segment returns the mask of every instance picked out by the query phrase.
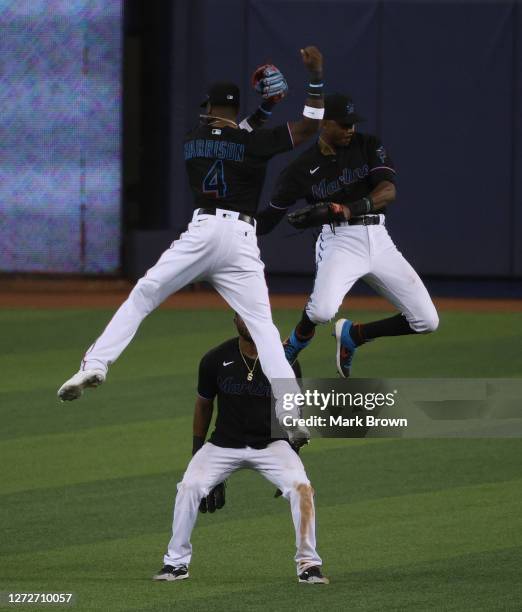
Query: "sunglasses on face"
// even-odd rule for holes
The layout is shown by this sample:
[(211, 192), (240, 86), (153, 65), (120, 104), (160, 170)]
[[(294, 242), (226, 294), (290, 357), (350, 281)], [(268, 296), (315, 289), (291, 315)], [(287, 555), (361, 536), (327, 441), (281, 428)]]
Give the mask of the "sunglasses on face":
[(354, 128), (355, 124), (353, 123), (346, 124), (337, 122), (338, 126), (345, 130), (350, 130)]

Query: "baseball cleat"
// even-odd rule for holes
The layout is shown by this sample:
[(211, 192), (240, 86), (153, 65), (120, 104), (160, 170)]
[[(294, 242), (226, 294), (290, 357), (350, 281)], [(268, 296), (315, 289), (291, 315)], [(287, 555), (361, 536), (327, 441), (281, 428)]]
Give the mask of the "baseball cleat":
[(296, 360), (301, 350), (302, 350), (311, 342), (311, 338), (308, 340), (300, 340), (296, 337), (295, 328), (291, 333), (289, 337), (283, 342), (283, 346), (286, 358), (288, 362), (292, 365)]
[(337, 345), (336, 350), (336, 361), (337, 369), (341, 377), (348, 378), (351, 372), (351, 367), (354, 355), (357, 347), (350, 334), (350, 330), (352, 327), (352, 321), (345, 319), (339, 319), (335, 324), (333, 336), (335, 336)]
[(298, 583), (321, 584), (329, 584), (329, 579), (322, 575), (320, 566), (314, 566), (307, 569), (298, 576)]
[(188, 567), (185, 565), (183, 565), (176, 567), (169, 565), (165, 565), (158, 574), (153, 576), (153, 580), (158, 581), (171, 581), (189, 579)]
[(62, 385), (57, 393), (58, 396), (62, 402), (78, 399), (82, 395), (85, 388), (90, 388), (97, 387), (105, 381), (106, 375), (104, 371), (92, 369), (90, 370), (80, 371)]

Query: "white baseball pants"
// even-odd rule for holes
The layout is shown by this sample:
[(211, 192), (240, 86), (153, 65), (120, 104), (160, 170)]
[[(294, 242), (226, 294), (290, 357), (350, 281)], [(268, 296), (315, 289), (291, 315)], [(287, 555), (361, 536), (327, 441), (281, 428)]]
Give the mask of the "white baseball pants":
[(276, 408), (277, 417), (283, 413), (280, 400), (285, 392), (299, 392), (293, 371), (285, 357), (279, 333), (273, 322), (264, 272), (264, 265), (260, 258), (255, 229), (252, 225), (238, 219), (238, 213), (217, 208), (216, 215), (198, 215), (196, 211), (186, 231), (162, 255), (158, 261), (135, 286), (127, 299), (119, 308), (101, 335), (85, 354), (81, 369), (101, 369), (105, 371), (116, 360), (132, 339), (144, 318), (157, 307), (170, 295), (192, 282), (204, 280), (210, 282), (226, 301), (243, 319), (257, 347), (261, 368), (271, 383), (274, 396), (278, 401)]
[(335, 234), (329, 226), (324, 226), (316, 244), (316, 275), (313, 291), (306, 308), (307, 315), (311, 321), (318, 324), (325, 323), (334, 317), (340, 307), (345, 296), (357, 280), (361, 278), (387, 299), (403, 314), (414, 331), (420, 333), (435, 331), (439, 321), (436, 309), (421, 279), (412, 267), (397, 249), (384, 225), (348, 225), (335, 228)]
[[(177, 566), (190, 564), (192, 552), (190, 537), (196, 522), (201, 499), (206, 496), (213, 487), (222, 482), (237, 470), (247, 468), (256, 470), (282, 491), (284, 497), (289, 500), (296, 536), (296, 550), (295, 559), (298, 575), (311, 566), (322, 565), (322, 561), (316, 550), (315, 521), (315, 513), (313, 491), (300, 458), (285, 441), (274, 441), (264, 449), (240, 448), (224, 448), (207, 443), (193, 456), (181, 481), (178, 485), (173, 518), (172, 535), (164, 560), (165, 565)], [(260, 552), (260, 563), (263, 556)]]

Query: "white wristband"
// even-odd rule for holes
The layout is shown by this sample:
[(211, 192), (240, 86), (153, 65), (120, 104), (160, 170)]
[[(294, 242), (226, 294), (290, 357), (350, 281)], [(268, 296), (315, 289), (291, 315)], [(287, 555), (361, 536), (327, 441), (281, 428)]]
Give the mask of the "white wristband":
[(306, 117), (313, 119), (319, 120), (323, 119), (324, 115), (324, 108), (318, 108), (312, 107), (305, 105), (303, 111), (303, 115)]

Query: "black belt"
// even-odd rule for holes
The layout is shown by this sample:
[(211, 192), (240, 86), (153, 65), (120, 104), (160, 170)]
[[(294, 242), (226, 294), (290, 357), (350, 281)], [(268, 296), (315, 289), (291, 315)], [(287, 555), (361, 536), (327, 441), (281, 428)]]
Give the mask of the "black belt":
[[(222, 213), (220, 212), (218, 213), (215, 209), (199, 208), (197, 215), (207, 215), (222, 216), (226, 217), (228, 213), (224, 212)], [(239, 213), (237, 219), (247, 223), (255, 227), (255, 221), (254, 217), (241, 213)], [(236, 211), (230, 211), (232, 213)]]
[(370, 216), (366, 216), (356, 217), (347, 221), (343, 222), (336, 221), (332, 224), (336, 227), (350, 225), (374, 225), (381, 224), (381, 219), (380, 215), (372, 215)]

